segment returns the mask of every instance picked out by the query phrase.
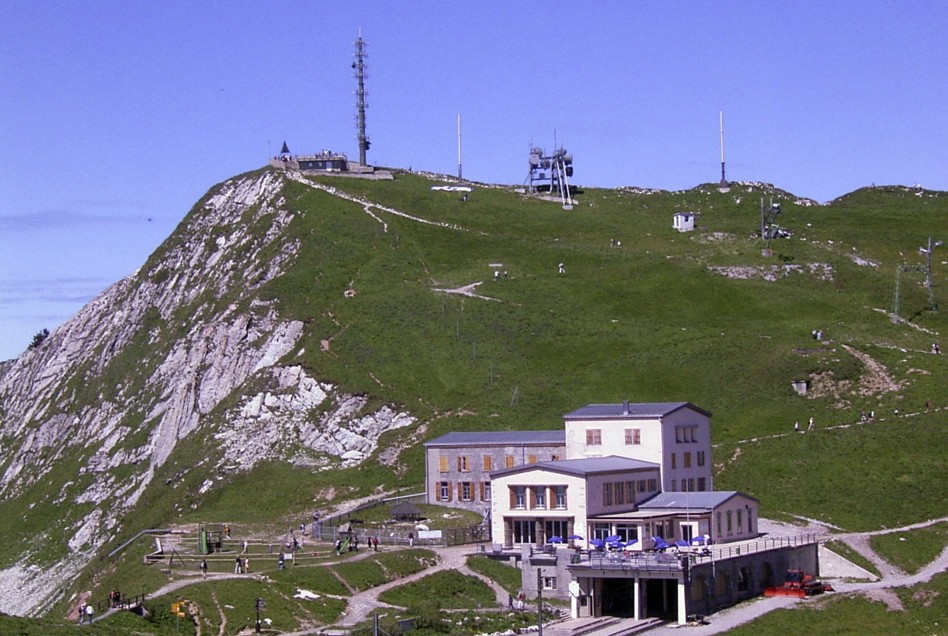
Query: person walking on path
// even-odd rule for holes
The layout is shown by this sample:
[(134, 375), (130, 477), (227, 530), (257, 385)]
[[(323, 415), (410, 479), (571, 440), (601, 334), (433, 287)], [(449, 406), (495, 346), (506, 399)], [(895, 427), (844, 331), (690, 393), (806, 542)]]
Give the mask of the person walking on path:
[(90, 603), (85, 606), (85, 612), (88, 623), (91, 624), (93, 623), (94, 609)]
[(199, 567), (202, 575), (202, 579), (206, 579), (208, 567), (208, 564), (205, 557), (201, 562)]
[(813, 431), (814, 429), (814, 419), (812, 416), (809, 418), (808, 425), (808, 431)]
[(234, 573), (239, 574), (243, 573), (243, 562), (240, 556), (236, 556), (235, 563)]
[(794, 430), (795, 432), (799, 432), (800, 431), (800, 427), (799, 420), (796, 420), (794, 426)]
[(414, 532), (409, 532), (408, 537), (409, 547), (413, 547), (414, 536)]

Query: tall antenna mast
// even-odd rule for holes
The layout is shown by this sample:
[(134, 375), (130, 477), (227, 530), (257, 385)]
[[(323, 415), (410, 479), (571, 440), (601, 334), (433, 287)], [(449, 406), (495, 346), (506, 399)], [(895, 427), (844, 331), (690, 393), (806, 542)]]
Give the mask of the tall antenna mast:
[(719, 186), (719, 190), (723, 192), (729, 191), (729, 185), (726, 179), (725, 170), (725, 155), (724, 134), (723, 115), (723, 111), (719, 111), (720, 125), (720, 143), (721, 165), (721, 180)]
[(356, 47), (356, 59), (352, 66), (356, 71), (356, 76), (358, 84), (357, 93), (357, 105), (359, 154), (359, 164), (366, 167), (366, 153), (371, 144), (366, 136), (365, 113), (366, 105), (364, 84), (366, 64), (365, 63), (365, 54), (366, 44), (362, 37), (360, 28), (358, 38), (355, 43)]
[(458, 149), (458, 181), (460, 182), (462, 179), (462, 168), (461, 145), (462, 134), (461, 131), (461, 114), (458, 112), (457, 123)]

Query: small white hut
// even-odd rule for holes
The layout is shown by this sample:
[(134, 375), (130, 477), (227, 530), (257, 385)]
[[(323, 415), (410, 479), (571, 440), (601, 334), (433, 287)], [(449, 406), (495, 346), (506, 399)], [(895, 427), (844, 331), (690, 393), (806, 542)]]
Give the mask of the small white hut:
[(694, 230), (694, 226), (696, 213), (692, 212), (682, 212), (673, 214), (673, 228), (680, 232), (688, 232)]

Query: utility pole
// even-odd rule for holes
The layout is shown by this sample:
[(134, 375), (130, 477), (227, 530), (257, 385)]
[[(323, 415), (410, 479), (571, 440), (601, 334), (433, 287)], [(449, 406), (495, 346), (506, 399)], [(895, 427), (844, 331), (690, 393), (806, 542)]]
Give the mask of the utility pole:
[(360, 28), (358, 39), (356, 41), (356, 59), (352, 66), (356, 72), (356, 76), (358, 84), (357, 93), (357, 105), (359, 156), (359, 162), (361, 166), (366, 166), (366, 153), (371, 144), (366, 136), (365, 113), (366, 105), (364, 84), (366, 64), (365, 63), (365, 52), (366, 44), (362, 37)]
[(542, 604), (542, 569), (538, 568), (537, 571), (537, 614), (538, 636), (543, 636)]
[(461, 125), (461, 114), (458, 112), (457, 123), (458, 153), (458, 182), (460, 183), (462, 180), (462, 165), (461, 142), (462, 138)]

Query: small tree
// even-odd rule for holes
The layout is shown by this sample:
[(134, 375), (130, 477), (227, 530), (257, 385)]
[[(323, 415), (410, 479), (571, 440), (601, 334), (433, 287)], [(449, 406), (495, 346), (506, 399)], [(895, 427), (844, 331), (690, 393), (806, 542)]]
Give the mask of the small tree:
[(28, 348), (31, 350), (34, 349), (44, 342), (49, 335), (48, 329), (44, 328), (35, 334), (34, 335), (30, 344)]

